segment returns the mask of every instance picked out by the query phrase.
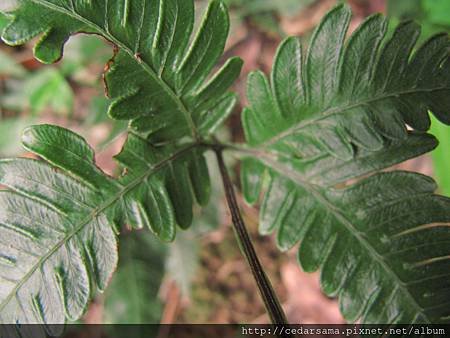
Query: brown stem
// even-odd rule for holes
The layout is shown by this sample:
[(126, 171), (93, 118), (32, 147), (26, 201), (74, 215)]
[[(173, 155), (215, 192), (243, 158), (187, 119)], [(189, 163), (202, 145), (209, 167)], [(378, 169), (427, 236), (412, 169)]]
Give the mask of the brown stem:
[(232, 218), (232, 222), (234, 227), (236, 236), (242, 251), (251, 269), (252, 274), (257, 284), (261, 296), (273, 324), (286, 324), (287, 320), (279, 301), (267, 276), (264, 271), (260, 262), (257, 256), (244, 222), (237, 203), (233, 186), (224, 162), (221, 149), (215, 149), (225, 191), (227, 201)]

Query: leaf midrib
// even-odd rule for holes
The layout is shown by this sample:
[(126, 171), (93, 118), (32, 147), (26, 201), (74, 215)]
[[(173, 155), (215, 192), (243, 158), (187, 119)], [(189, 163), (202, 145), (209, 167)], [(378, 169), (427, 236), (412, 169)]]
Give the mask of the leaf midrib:
[[(182, 113), (191, 131), (192, 135), (195, 140), (199, 140), (198, 131), (192, 118), (192, 115), (182, 100), (171, 86), (167, 83), (154, 71), (152, 67), (141, 59), (137, 59), (134, 52), (109, 32), (95, 23), (83, 17), (76, 13), (44, 0), (29, 0), (32, 2), (60, 13), (68, 16), (83, 23), (99, 33), (108, 40), (114, 44), (120, 49), (126, 52), (135, 63), (142, 67), (144, 71), (150, 75), (164, 90), (173, 100), (175, 102)], [(141, 33), (139, 33), (138, 39), (141, 40)]]
[(396, 273), (386, 264), (384, 260), (371, 245), (368, 241), (363, 238), (356, 229), (348, 218), (340, 212), (339, 208), (335, 206), (318, 191), (315, 186), (306, 181), (300, 176), (289, 168), (283, 165), (281, 165), (269, 157), (260, 157), (256, 159), (261, 160), (264, 164), (276, 171), (279, 175), (288, 177), (290, 180), (299, 185), (307, 191), (321, 204), (335, 216), (343, 225), (350, 235), (357, 239), (361, 246), (365, 248), (374, 261), (378, 263), (386, 272), (389, 275), (397, 282), (397, 286), (401, 287), (402, 292), (406, 295), (410, 302), (416, 310), (416, 313), (420, 313), (431, 323), (432, 321), (427, 317), (423, 307), (420, 306), (410, 292), (407, 286), (408, 284), (402, 281)]
[(175, 160), (196, 147), (201, 146), (197, 143), (192, 143), (182, 148), (167, 158), (162, 160), (136, 178), (117, 192), (114, 196), (107, 200), (97, 208), (95, 209), (77, 225), (63, 238), (54, 245), (46, 254), (42, 256), (20, 280), (0, 305), (0, 312), (3, 310), (20, 289), (36, 271), (41, 266), (58, 250), (80, 232), (84, 229), (84, 227), (114, 204), (126, 194), (133, 189), (143, 181), (145, 181), (147, 178), (161, 169), (171, 162)]
[(405, 95), (424, 93), (428, 93), (443, 90), (450, 90), (450, 87), (444, 86), (439, 87), (429, 88), (428, 89), (420, 88), (398, 91), (399, 92), (384, 93), (375, 97), (339, 107), (332, 107), (316, 113), (310, 118), (303, 120), (299, 122), (273, 137), (263, 142), (259, 147), (263, 149), (271, 146), (283, 139), (308, 126), (330, 117), (361, 106), (372, 104), (378, 101), (397, 97)]

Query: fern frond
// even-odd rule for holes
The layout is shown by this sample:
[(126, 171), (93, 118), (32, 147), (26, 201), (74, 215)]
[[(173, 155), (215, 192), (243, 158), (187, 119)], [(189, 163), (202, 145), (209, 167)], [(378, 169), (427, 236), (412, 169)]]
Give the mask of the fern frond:
[[(401, 23), (391, 37), (386, 37), (386, 20), (378, 15), (367, 19), (345, 43), (350, 16), (349, 8), (340, 5), (327, 14), (313, 35), (306, 57), (297, 38), (288, 38), (279, 48), (269, 81), (261, 71), (249, 76), (248, 95), (250, 106), (242, 115), (248, 146), (241, 147), (247, 155), (242, 166), (244, 198), (254, 204), (265, 189), (261, 213), (261, 233), (277, 232), (278, 246), (285, 251), (300, 241), (299, 260), (306, 271), (322, 270), (322, 287), (327, 294), (339, 297), (343, 314), (350, 322), (362, 318), (365, 323), (447, 323), (450, 319), (448, 302), (450, 255), (450, 199), (435, 194), (436, 186), (430, 178), (413, 173), (398, 172), (380, 173), (383, 169), (432, 150), (438, 143), (428, 132), (431, 112), (441, 121), (450, 125), (450, 73), (449, 40), (446, 34), (437, 35), (416, 49), (419, 27), (411, 22)], [(82, 138), (63, 128), (45, 125), (32, 127), (24, 133), (24, 147), (45, 160), (19, 159), (0, 161), (0, 184), (8, 188), (0, 193), (0, 323), (62, 323), (66, 318), (78, 319), (95, 290), (104, 290), (117, 263), (117, 230), (124, 224), (134, 228), (149, 227), (161, 240), (173, 241), (177, 227), (190, 227), (194, 200), (203, 205), (208, 201), (210, 190), (208, 170), (202, 153), (205, 143), (216, 149), (227, 146), (204, 142), (230, 112), (236, 98), (227, 91), (240, 72), (241, 60), (230, 59), (213, 75), (209, 75), (222, 54), (228, 30), (228, 15), (221, 1), (212, 1), (193, 42), (189, 43), (194, 21), (193, 0), (135, 0), (131, 1), (85, 0), (20, 0), (2, 39), (11, 44), (21, 44), (40, 34), (34, 53), (43, 62), (54, 62), (61, 57), (64, 43), (71, 35), (82, 32), (99, 34), (118, 47), (105, 75), (108, 92), (114, 101), (109, 111), (113, 118), (131, 120), (131, 132), (117, 159), (125, 171), (119, 178), (108, 177), (95, 164), (93, 151)]]
[(71, 35), (78, 33), (92, 33), (100, 35), (115, 45), (116, 53), (107, 66), (105, 81), (108, 94), (114, 100), (109, 109), (109, 115), (116, 119), (130, 120), (135, 131), (158, 142), (164, 142), (189, 136), (197, 139), (210, 134), (231, 112), (236, 100), (235, 95), (226, 92), (239, 75), (242, 63), (238, 58), (229, 59), (212, 77), (208, 78), (223, 52), (229, 28), (228, 12), (221, 1), (211, 1), (198, 31), (189, 46), (190, 37), (194, 23), (194, 0), (172, 0), (94, 1), (76, 0), (72, 1), (56, 0), (22, 0), (12, 13), (13, 19), (1, 36), (8, 44), (19, 45), (40, 34), (40, 39), (34, 48), (35, 56), (47, 64), (61, 59), (64, 44)]
[(247, 140), (251, 147), (242, 167), (242, 185), (247, 202), (256, 203), (266, 176), (269, 182), (261, 209), (260, 230), (264, 235), (276, 231), (279, 249), (287, 250), (300, 241), (299, 262), (307, 272), (322, 268), (321, 283), (326, 294), (339, 297), (341, 310), (348, 321), (363, 318), (364, 323), (442, 323), (450, 320), (448, 271), (450, 267), (450, 199), (433, 194), (437, 187), (431, 179), (417, 174), (401, 172), (379, 173), (383, 169), (431, 150), (438, 144), (435, 138), (425, 133), (430, 127), (429, 111), (443, 122), (450, 124), (450, 73), (449, 40), (446, 34), (436, 35), (413, 53), (420, 28), (412, 22), (400, 24), (391, 38), (386, 38), (386, 21), (380, 14), (369, 18), (345, 41), (351, 11), (345, 6), (338, 6), (327, 14), (314, 33), (306, 57), (297, 38), (289, 38), (280, 45), (269, 81), (261, 72), (251, 74), (248, 84), (249, 108), (244, 111), (243, 119)]
[(84, 311), (92, 294), (97, 290), (104, 290), (117, 264), (117, 247), (116, 232), (122, 224), (137, 228), (148, 227), (162, 240), (169, 241), (174, 239), (177, 224), (184, 228), (190, 226), (194, 197), (202, 204), (207, 203), (210, 189), (206, 164), (199, 149), (190, 144), (176, 149), (172, 146), (155, 148), (139, 137), (130, 134), (122, 152), (116, 157), (126, 169), (126, 173), (116, 180), (106, 175), (95, 166), (93, 151), (81, 137), (65, 129), (55, 126), (42, 125), (29, 128), (24, 132), (23, 143), (27, 149), (44, 159), (48, 163), (24, 158), (0, 161), (0, 185), (10, 188), (0, 192), (0, 323), (63, 323), (65, 318), (78, 319)]

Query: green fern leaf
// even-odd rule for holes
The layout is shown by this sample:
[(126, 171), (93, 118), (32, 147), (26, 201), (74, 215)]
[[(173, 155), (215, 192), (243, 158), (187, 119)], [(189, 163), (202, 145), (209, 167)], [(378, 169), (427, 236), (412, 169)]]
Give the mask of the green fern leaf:
[(170, 241), (174, 239), (177, 224), (184, 228), (190, 226), (194, 197), (201, 204), (207, 203), (210, 190), (206, 163), (199, 149), (190, 144), (176, 148), (172, 146), (155, 148), (136, 135), (130, 134), (124, 148), (117, 158), (126, 169), (126, 173), (116, 180), (106, 175), (94, 164), (94, 152), (80, 136), (57, 126), (42, 125), (29, 128), (24, 132), (23, 143), (27, 149), (44, 159), (47, 163), (25, 158), (0, 161), (0, 185), (10, 188), (0, 192), (0, 323), (63, 323), (66, 317), (73, 320), (78, 319), (85, 310), (91, 295), (97, 290), (104, 290), (117, 264), (117, 246), (116, 233), (121, 223), (136, 228), (149, 227), (161, 240)]
[(231, 112), (236, 100), (235, 95), (226, 92), (241, 72), (242, 61), (235, 57), (226, 62), (214, 76), (208, 77), (222, 55), (229, 29), (228, 12), (221, 1), (211, 1), (199, 29), (189, 46), (189, 41), (194, 22), (194, 0), (164, 0), (102, 1), (82, 0), (67, 1), (61, 0), (21, 0), (17, 8), (10, 13), (14, 20), (3, 31), (2, 40), (12, 45), (20, 45), (36, 36), (41, 36), (34, 50), (36, 58), (47, 64), (61, 59), (64, 44), (71, 35), (81, 32), (99, 34), (115, 45), (117, 50), (107, 67), (105, 82), (108, 94), (114, 100), (109, 109), (109, 115), (116, 119), (130, 120), (133, 128), (142, 135), (159, 142), (175, 140), (187, 135), (196, 138), (209, 135)]
[(369, 17), (345, 43), (351, 10), (344, 6), (338, 6), (327, 14), (314, 33), (306, 57), (297, 38), (288, 38), (279, 48), (269, 82), (261, 72), (251, 74), (248, 84), (249, 108), (244, 111), (243, 118), (247, 140), (251, 147), (242, 167), (242, 185), (247, 202), (256, 203), (266, 177), (269, 182), (261, 209), (260, 230), (264, 235), (276, 231), (279, 249), (287, 250), (300, 241), (299, 262), (307, 272), (322, 268), (321, 283), (326, 294), (339, 297), (341, 310), (348, 321), (361, 319), (366, 323), (437, 323), (450, 321), (449, 292), (450, 244), (450, 199), (434, 194), (436, 187), (431, 179), (418, 174), (402, 172), (378, 173), (382, 169), (432, 150), (438, 144), (434, 137), (425, 133), (430, 126), (429, 110), (443, 122), (450, 124), (450, 75), (449, 40), (446, 34), (436, 35), (413, 53), (420, 27), (410, 21), (399, 25), (392, 37), (385, 39), (386, 21), (381, 15)]

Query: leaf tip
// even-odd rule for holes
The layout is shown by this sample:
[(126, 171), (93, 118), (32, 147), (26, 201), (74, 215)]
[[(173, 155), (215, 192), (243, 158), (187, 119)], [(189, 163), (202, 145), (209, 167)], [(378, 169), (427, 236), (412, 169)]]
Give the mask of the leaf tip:
[(55, 35), (51, 29), (44, 33), (34, 47), (33, 50), (34, 55), (37, 60), (45, 64), (52, 64), (58, 62), (63, 57), (63, 53), (64, 45), (68, 38), (66, 37), (57, 39), (56, 33)]
[(28, 147), (32, 145), (36, 141), (36, 137), (35, 130), (37, 126), (29, 126), (23, 130), (21, 140), (22, 144), (28, 149)]

